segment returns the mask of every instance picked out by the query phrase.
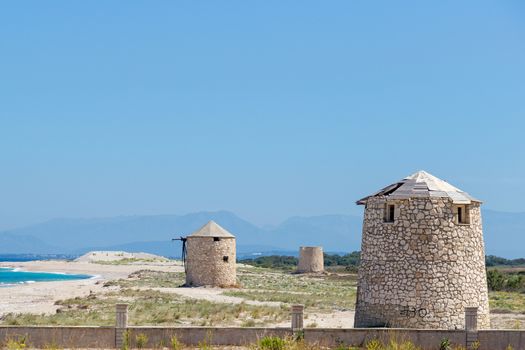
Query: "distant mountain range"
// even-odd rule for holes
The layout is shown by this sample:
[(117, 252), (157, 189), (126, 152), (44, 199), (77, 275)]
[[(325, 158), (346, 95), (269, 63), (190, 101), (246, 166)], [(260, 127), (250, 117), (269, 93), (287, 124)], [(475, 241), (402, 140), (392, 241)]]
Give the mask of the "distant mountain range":
[[(336, 252), (350, 252), (360, 249), (362, 217), (352, 215), (328, 215), (308, 217), (292, 217), (275, 227), (260, 227), (249, 222), (228, 211), (201, 212), (184, 215), (128, 216), (108, 218), (78, 219), (55, 219), (39, 224), (0, 232), (0, 254), (81, 254), (91, 250), (112, 250), (143, 251), (168, 256), (179, 256), (180, 243), (173, 243), (171, 239), (190, 234), (208, 221), (214, 220), (236, 236), (239, 256), (255, 253), (263, 253), (296, 252), (301, 245), (322, 245), (325, 251)], [(486, 253), (510, 258), (525, 257), (525, 251), (522, 247), (525, 240), (525, 213), (513, 213), (484, 210), (483, 213)]]

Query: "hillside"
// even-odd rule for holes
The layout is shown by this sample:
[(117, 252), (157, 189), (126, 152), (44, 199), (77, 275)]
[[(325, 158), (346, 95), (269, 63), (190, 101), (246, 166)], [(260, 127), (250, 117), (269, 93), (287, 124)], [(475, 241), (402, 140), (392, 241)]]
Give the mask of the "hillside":
[(45, 254), (59, 252), (62, 248), (54, 247), (39, 239), (34, 236), (14, 233), (4, 232), (0, 232), (0, 254), (17, 254), (22, 253), (41, 254)]
[[(236, 236), (240, 253), (263, 251), (296, 250), (299, 245), (322, 245), (329, 250), (342, 251), (341, 247), (348, 246), (350, 250), (358, 250), (360, 242), (360, 218), (356, 216), (332, 215), (302, 218), (298, 217), (291, 218), (274, 228), (262, 228), (252, 224), (227, 211), (203, 212), (181, 215), (136, 216), (123, 217), (84, 219), (55, 219), (39, 224), (12, 230), (0, 232), (0, 237), (31, 237), (47, 244), (38, 245), (39, 253), (69, 253), (82, 254), (91, 250), (111, 250), (144, 251), (164, 255), (172, 255), (180, 250), (170, 239), (190, 234), (209, 220), (214, 220)], [(3, 248), (10, 253), (32, 253), (37, 247), (30, 244), (30, 238), (25, 245), (11, 239)]]
[[(123, 217), (84, 219), (55, 219), (36, 225), (0, 232), (0, 253), (65, 253), (82, 254), (91, 250), (120, 250), (136, 252), (141, 251), (168, 256), (177, 256), (180, 250), (180, 243), (173, 243), (171, 239), (186, 235), (197, 229), (209, 220), (214, 220), (231, 232), (236, 235), (239, 256), (255, 252), (263, 252), (296, 251), (299, 245), (322, 245), (326, 251), (339, 252), (360, 250), (361, 228), (361, 217), (352, 215), (329, 215), (309, 217), (291, 217), (276, 227), (268, 228), (259, 227), (227, 211), (216, 212), (203, 212), (181, 215), (134, 216)], [(486, 254), (514, 258), (523, 256), (522, 245), (525, 240), (525, 213), (509, 213), (485, 210), (483, 214), (486, 249)]]

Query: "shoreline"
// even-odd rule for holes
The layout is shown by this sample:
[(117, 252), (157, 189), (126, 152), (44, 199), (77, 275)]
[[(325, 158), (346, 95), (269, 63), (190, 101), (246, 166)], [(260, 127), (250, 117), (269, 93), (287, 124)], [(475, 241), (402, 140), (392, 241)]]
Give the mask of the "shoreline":
[(23, 283), (0, 288), (0, 316), (4, 314), (13, 313), (54, 314), (58, 308), (55, 301), (79, 297), (83, 297), (96, 292), (104, 292), (103, 287), (104, 282), (126, 278), (132, 273), (144, 269), (149, 269), (163, 271), (183, 271), (183, 267), (175, 263), (161, 263), (151, 264), (123, 265), (99, 264), (87, 262), (79, 262), (63, 260), (36, 260), (38, 261), (12, 262), (0, 262), (0, 267), (19, 269), (29, 272), (45, 272), (54, 271), (61, 274), (86, 274), (94, 277), (83, 279), (48, 281), (41, 281), (33, 283)]
[[(4, 282), (0, 281), (0, 287), (4, 288), (8, 288), (23, 285), (45, 282), (57, 282), (74, 281), (90, 279), (95, 279), (101, 276), (98, 275), (90, 274), (80, 274), (76, 273), (74, 274), (65, 272), (45, 271), (29, 271), (19, 267), (14, 267), (0, 266), (0, 271), (4, 270), (4, 271), (16, 273), (18, 272), (21, 273), (26, 274), (26, 279), (20, 281)], [(32, 274), (45, 274), (49, 276), (49, 279), (43, 279), (39, 280), (36, 278), (31, 280)], [(62, 276), (69, 276), (72, 278), (59, 278), (53, 279), (51, 275)]]

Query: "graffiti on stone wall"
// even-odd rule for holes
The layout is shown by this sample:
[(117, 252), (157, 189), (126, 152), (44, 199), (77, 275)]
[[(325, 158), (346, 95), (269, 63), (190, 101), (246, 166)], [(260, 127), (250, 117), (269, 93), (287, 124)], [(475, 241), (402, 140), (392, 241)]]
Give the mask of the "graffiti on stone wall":
[(413, 318), (418, 317), (423, 318), (428, 314), (427, 309), (423, 308), (419, 308), (413, 307), (405, 306), (401, 308), (400, 315), (409, 318)]

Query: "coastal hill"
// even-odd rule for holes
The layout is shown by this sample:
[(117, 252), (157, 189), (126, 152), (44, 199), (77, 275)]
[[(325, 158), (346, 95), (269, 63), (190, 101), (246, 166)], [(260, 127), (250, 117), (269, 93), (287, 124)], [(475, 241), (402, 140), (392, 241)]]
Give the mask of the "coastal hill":
[[(183, 215), (126, 216), (107, 218), (79, 219), (56, 219), (30, 226), (0, 232), (0, 254), (29, 253), (39, 254), (54, 253), (82, 254), (94, 250), (119, 250), (135, 252), (140, 251), (167, 256), (175, 256), (180, 254), (180, 242), (174, 244), (170, 239), (186, 236), (210, 220), (214, 220), (236, 235), (239, 255), (257, 252), (296, 252), (300, 245), (322, 245), (326, 251), (337, 252), (347, 252), (360, 250), (362, 217), (355, 215), (329, 215), (306, 217), (293, 217), (274, 227), (260, 227), (249, 222), (228, 211), (202, 212)], [(521, 247), (525, 241), (525, 213), (513, 213), (484, 210), (483, 217), (486, 251), (487, 255), (495, 255), (511, 258), (521, 257), (523, 253)]]

